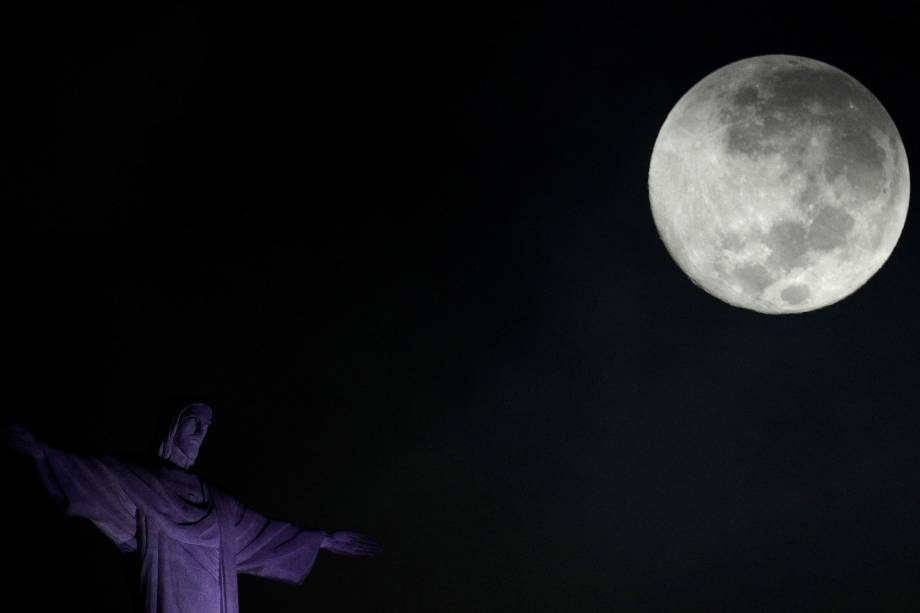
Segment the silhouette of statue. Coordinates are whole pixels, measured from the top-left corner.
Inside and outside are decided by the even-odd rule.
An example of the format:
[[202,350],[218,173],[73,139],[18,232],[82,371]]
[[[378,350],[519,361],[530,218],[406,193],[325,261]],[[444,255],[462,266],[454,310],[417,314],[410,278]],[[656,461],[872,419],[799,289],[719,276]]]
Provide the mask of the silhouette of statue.
[[383,549],[378,543],[359,533],[343,531],[333,532],[304,530],[289,523],[265,518],[189,471],[196,460],[211,423],[212,409],[198,402],[180,409],[159,448],[160,464],[154,468],[146,468],[109,457],[86,458],[54,449],[36,440],[29,431],[17,426],[6,426],[1,435],[10,448],[34,456],[43,483],[57,507],[68,514],[89,519],[124,552],[140,553],[141,587],[146,613],[238,613],[237,573],[244,573],[300,585],[310,572],[320,549],[351,556],[376,555]]

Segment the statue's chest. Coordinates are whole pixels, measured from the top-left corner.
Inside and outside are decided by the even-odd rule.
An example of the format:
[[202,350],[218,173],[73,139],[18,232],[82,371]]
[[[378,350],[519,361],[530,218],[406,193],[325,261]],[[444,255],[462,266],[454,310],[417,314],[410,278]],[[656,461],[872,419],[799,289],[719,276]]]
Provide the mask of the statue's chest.
[[179,473],[174,473],[171,477],[169,487],[183,502],[194,505],[200,506],[208,502],[209,497],[206,487],[201,479],[195,475]]

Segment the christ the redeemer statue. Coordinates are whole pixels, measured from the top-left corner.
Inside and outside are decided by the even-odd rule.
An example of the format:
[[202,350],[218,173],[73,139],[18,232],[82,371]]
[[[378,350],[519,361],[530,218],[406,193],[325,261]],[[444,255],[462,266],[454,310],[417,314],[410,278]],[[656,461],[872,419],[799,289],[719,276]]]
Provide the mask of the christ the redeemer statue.
[[84,458],[52,448],[36,440],[29,431],[15,426],[4,428],[3,437],[10,446],[35,458],[43,484],[56,505],[67,514],[89,519],[124,552],[139,552],[142,588],[146,613],[238,613],[237,573],[245,573],[294,584],[303,583],[321,549],[344,555],[376,555],[381,549],[379,544],[359,533],[305,530],[286,522],[265,518],[187,470],[195,463],[212,418],[212,409],[204,404],[190,404],[177,414],[159,450],[161,463],[152,470],[108,457]]

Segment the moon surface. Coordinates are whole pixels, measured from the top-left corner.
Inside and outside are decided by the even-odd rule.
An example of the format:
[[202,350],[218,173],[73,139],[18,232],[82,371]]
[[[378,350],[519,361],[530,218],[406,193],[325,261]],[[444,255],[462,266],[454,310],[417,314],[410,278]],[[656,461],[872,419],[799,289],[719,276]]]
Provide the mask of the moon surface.
[[871,92],[843,71],[814,59],[785,55],[768,55],[741,60],[715,71],[691,88],[678,102],[664,122],[654,146],[649,173],[649,192],[653,217],[662,240],[679,267],[700,287],[729,304],[770,314],[805,312],[832,304],[851,294],[881,268],[895,247],[906,219],[909,197],[909,169],[903,142],[890,116]]

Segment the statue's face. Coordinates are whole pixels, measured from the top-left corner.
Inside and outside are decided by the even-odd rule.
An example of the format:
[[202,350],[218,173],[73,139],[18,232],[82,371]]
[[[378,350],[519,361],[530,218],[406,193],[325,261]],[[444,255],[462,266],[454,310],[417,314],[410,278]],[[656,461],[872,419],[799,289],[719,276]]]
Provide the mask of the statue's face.
[[174,443],[190,460],[195,461],[206,436],[211,422],[211,415],[209,411],[194,407],[184,412],[182,416],[174,437]]

